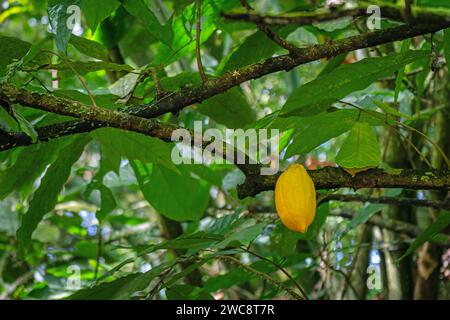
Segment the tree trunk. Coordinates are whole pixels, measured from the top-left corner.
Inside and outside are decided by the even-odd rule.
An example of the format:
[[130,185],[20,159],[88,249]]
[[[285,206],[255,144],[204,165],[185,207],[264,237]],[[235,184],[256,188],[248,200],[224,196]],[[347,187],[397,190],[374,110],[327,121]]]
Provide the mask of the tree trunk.
[[[408,246],[404,244],[398,234],[392,232],[387,230],[383,230],[383,237],[384,243],[388,244],[384,250],[385,266],[387,272],[389,299],[397,300],[402,299],[411,299],[413,296],[413,285],[412,264],[411,257],[407,257],[398,264],[396,262],[405,252]],[[392,131],[386,134],[384,142],[388,144],[385,155],[385,160],[392,168],[406,168],[410,167],[402,142],[396,132]],[[402,221],[410,221],[413,212],[411,207],[392,206],[392,205],[382,211],[382,216],[386,218],[394,219]]]
[[[415,287],[414,298],[422,300],[437,299],[439,290],[439,283],[440,269],[442,262],[442,248],[436,244],[430,243],[425,243],[418,251],[417,264],[418,270],[418,274]],[[449,125],[450,119],[450,106],[449,102],[450,94],[450,82],[447,83],[443,101],[446,105],[445,109],[438,111],[435,117],[435,123],[436,141],[446,155],[450,157],[450,129]],[[445,168],[446,164],[439,152],[434,147],[432,157],[432,162],[433,168]],[[440,212],[430,209],[425,218],[419,220],[421,229],[429,226],[433,221],[432,217],[436,217]],[[431,193],[431,197],[436,200],[443,200],[447,197],[448,192],[441,192],[435,191]]]

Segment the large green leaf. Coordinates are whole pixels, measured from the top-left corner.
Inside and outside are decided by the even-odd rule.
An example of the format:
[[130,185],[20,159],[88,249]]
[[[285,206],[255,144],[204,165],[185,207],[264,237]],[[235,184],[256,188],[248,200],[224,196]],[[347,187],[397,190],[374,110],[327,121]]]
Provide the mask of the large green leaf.
[[17,161],[8,169],[0,171],[0,200],[4,198],[14,191],[21,191],[29,188],[38,177],[43,173],[47,166],[49,164],[54,161],[60,149],[66,145],[67,145],[67,140],[54,140],[47,143],[38,144],[22,148],[19,153]]
[[[234,70],[260,61],[271,57],[275,53],[283,49],[282,48],[269,39],[265,33],[261,31],[257,31],[245,39],[243,43],[232,53],[223,70],[225,72]],[[279,36],[285,37],[295,29],[295,26],[282,27],[278,32]]]
[[145,273],[133,273],[121,278],[119,278],[110,282],[100,284],[90,288],[83,289],[68,297],[69,300],[122,300],[131,298],[133,294],[146,289],[154,278],[160,275],[163,270],[167,268],[166,264],[162,264]]
[[243,269],[239,268],[233,268],[223,275],[219,275],[213,278],[209,278],[205,283],[204,288],[209,292],[215,292],[222,289],[223,290],[249,281],[254,275]]
[[372,126],[385,126],[385,115],[377,112],[368,110],[361,112],[355,109],[344,109],[331,112],[326,112],[310,117],[299,117],[277,118],[270,124],[270,127],[285,130],[294,129],[294,133],[292,141],[287,150],[286,158],[298,154],[304,154],[309,152],[317,147],[333,138],[338,136],[352,129],[354,124],[358,121],[366,122]]
[[82,4],[84,14],[86,18],[86,22],[94,34],[99,24],[109,16],[120,6],[120,2],[116,0],[84,0]]
[[292,93],[281,110],[279,117],[283,117],[295,115],[302,116],[311,116],[323,112],[334,103],[344,98],[353,92],[365,89],[372,83],[381,78],[389,76],[402,67],[427,56],[427,53],[422,51],[410,51],[405,53],[397,53],[378,58],[368,58],[355,63],[341,66],[328,73],[321,75],[316,79],[300,87]]
[[[187,285],[176,284],[168,287],[166,291],[166,295],[168,300],[214,300],[214,297],[210,294],[204,289],[199,287],[195,287]],[[195,264],[191,266],[198,266]]]
[[71,168],[75,162],[79,159],[84,149],[90,138],[86,136],[75,138],[73,142],[61,150],[56,160],[48,168],[43,178],[39,187],[34,194],[29,206],[28,210],[22,218],[20,227],[17,232],[17,237],[19,244],[19,249],[22,254],[29,246],[31,241],[32,234],[46,213],[52,210],[56,204],[58,196],[71,173]]
[[259,223],[254,225],[243,228],[238,231],[233,231],[232,233],[228,234],[226,238],[214,247],[220,248],[224,248],[231,245],[235,244],[240,245],[247,245],[251,242],[262,233],[263,229],[266,227],[266,223]]
[[106,174],[110,171],[118,171],[116,163],[113,163],[117,160],[120,166],[120,159],[108,159],[108,154],[102,154],[98,171],[93,178],[86,189],[86,194],[89,195],[95,190],[98,190],[100,193],[100,202],[99,209],[96,213],[96,217],[99,221],[101,223],[112,210],[114,210],[117,204],[114,196],[110,188],[106,187],[103,183],[103,179]]
[[200,219],[203,215],[209,200],[209,184],[203,180],[197,179],[191,176],[188,166],[178,166],[180,173],[176,173],[162,166],[148,165],[136,161],[132,164],[140,187],[147,201],[161,214],[173,220],[180,221],[194,221]]
[[11,105],[11,110],[13,114],[19,125],[21,131],[28,135],[31,139],[33,143],[37,141],[37,139],[38,135],[33,126],[17,109],[16,105]]
[[145,163],[152,163],[160,165],[170,170],[177,172],[178,171],[171,159],[171,149],[173,145],[164,142],[156,138],[136,133],[110,128],[102,128],[91,133],[92,137],[102,145],[102,150],[111,160],[120,157],[124,157],[130,160],[139,160]]
[[73,45],[78,51],[86,55],[100,60],[107,61],[109,58],[109,51],[103,45],[98,42],[81,37],[73,35],[70,40],[69,43]]
[[69,19],[72,19],[74,13],[68,9],[72,6],[77,6],[80,8],[82,0],[48,0],[48,14],[51,30],[55,37],[57,49],[62,52],[65,52],[70,38],[72,33],[72,31],[69,27],[68,23]]
[[417,249],[423,244],[428,241],[433,240],[433,237],[450,225],[450,211],[442,211],[437,218],[436,221],[427,228],[421,233],[418,236],[410,246],[403,256],[398,260],[400,260],[414,252]]
[[208,116],[217,122],[225,125],[230,128],[242,128],[252,123],[256,120],[256,113],[251,108],[239,88],[234,88],[224,93],[217,95],[204,101],[199,107],[198,110],[202,113]]
[[[171,21],[166,24],[170,25],[173,33],[173,38],[170,45],[163,45],[160,47],[156,56],[152,63],[157,66],[162,63],[169,64],[179,59],[184,55],[195,50],[196,47],[195,38],[196,27],[195,29],[196,17],[195,2],[191,2],[191,4],[186,7],[181,14]],[[201,0],[202,22],[202,29],[200,42],[203,43],[217,30],[216,23],[220,18],[221,12],[225,11],[229,8],[235,6],[236,2],[231,0],[226,1],[220,0]]]
[[31,48],[31,44],[29,43],[13,37],[0,36],[0,53],[1,51],[0,60],[0,77],[4,76],[7,70],[7,66],[15,61],[20,59],[24,57]]
[[292,255],[296,253],[297,247],[297,243],[300,238],[302,238],[302,233],[292,231],[286,228],[279,220],[274,230],[271,235],[271,250],[273,253],[273,255],[278,255],[283,257],[287,257]]
[[155,15],[143,0],[124,0],[123,5],[128,12],[132,15],[140,20],[144,24],[147,29],[155,38],[159,40],[163,43],[169,46],[171,45],[172,37],[173,37],[171,28],[161,25]]
[[347,138],[342,145],[336,158],[336,163],[346,169],[359,169],[364,168],[377,167],[381,160],[381,152],[375,131],[368,123],[362,122],[357,122]]
[[362,209],[350,222],[348,226],[348,230],[354,229],[360,225],[366,223],[375,213],[380,212],[384,207],[385,209],[386,205],[380,204],[370,204]]
[[289,146],[286,152],[286,158],[290,157],[296,154],[305,154],[331,139],[351,130],[358,118],[358,111],[352,110],[341,110],[306,118],[297,118],[298,126],[295,131],[292,143]]

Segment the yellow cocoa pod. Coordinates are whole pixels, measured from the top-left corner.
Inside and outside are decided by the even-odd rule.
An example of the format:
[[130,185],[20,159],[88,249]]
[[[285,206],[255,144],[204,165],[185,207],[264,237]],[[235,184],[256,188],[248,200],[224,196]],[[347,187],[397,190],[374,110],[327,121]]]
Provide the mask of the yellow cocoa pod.
[[278,214],[283,224],[291,230],[304,233],[314,220],[316,208],[316,195],[314,183],[303,166],[299,164],[294,164],[281,174],[277,181],[275,191],[275,203]]

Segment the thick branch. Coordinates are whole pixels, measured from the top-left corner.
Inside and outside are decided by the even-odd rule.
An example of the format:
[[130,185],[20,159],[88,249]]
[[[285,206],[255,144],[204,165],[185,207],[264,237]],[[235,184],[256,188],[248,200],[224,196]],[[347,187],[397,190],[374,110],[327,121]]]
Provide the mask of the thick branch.
[[308,12],[290,13],[287,15],[267,15],[263,16],[252,13],[222,13],[223,17],[230,20],[252,22],[258,24],[263,24],[267,26],[272,25],[312,25],[310,24],[325,22],[346,17],[350,17],[371,16],[371,12],[367,13],[367,8],[372,5],[378,5],[381,11],[381,18],[385,18],[397,21],[405,21],[409,23],[445,23],[450,21],[450,16],[448,10],[428,8],[423,8],[415,6],[408,7],[407,13],[405,17],[405,9],[398,5],[385,3],[370,3],[362,1],[358,1],[358,7],[350,9],[340,10],[335,9],[331,10],[310,13]]
[[[395,188],[418,189],[427,189],[450,190],[450,170],[430,170],[426,171],[406,170],[394,170],[386,171],[379,169],[373,169],[363,172],[357,174],[353,177],[341,168],[328,167],[323,169],[308,171],[313,180],[317,190],[324,189],[347,188],[357,189],[364,188]],[[259,193],[264,191],[273,190],[279,175],[269,176],[252,175],[247,177],[246,182],[238,187],[238,193],[240,198],[244,198],[248,196],[252,197]]]
[[[376,226],[398,233],[403,233],[415,239],[423,230],[416,226],[417,225],[412,224],[402,221],[386,218],[379,215],[373,215],[366,223]],[[330,215],[337,216],[344,218],[353,220],[358,214],[350,212],[330,212]],[[450,243],[450,237],[447,235],[447,243]]]
[[[167,125],[163,125],[155,120],[147,119],[124,113],[94,106],[88,106],[75,101],[51,95],[34,92],[7,84],[3,84],[0,88],[0,99],[30,107],[62,115],[75,117],[81,120],[48,126],[44,130],[38,128],[39,140],[46,140],[64,135],[68,132],[73,133],[87,132],[100,127],[113,127],[136,132],[156,137],[165,140],[170,140],[172,132],[174,128]],[[18,145],[20,143],[13,140],[15,138],[26,144],[27,140],[23,136],[4,133],[0,138],[2,150],[8,149]]]
[[172,95],[154,105],[147,105],[135,107],[130,109],[131,113],[147,118],[153,118],[168,112],[176,113],[186,106],[201,102],[211,97],[224,92],[247,81],[280,71],[288,71],[298,66],[320,59],[333,57],[343,53],[401,40],[438,31],[450,27],[450,21],[442,24],[405,25],[384,30],[373,32],[368,34],[355,36],[344,39],[300,49],[294,54],[284,55],[267,59],[263,62],[250,65],[234,71],[226,73],[220,78],[208,80],[208,82],[192,88],[183,88]]
[[450,210],[450,201],[445,202],[433,200],[423,200],[410,198],[400,197],[372,197],[361,195],[334,194],[333,194],[328,194],[323,201],[329,201],[331,200],[343,202],[364,202],[396,205],[403,206],[426,207],[437,209],[445,209]]
[[[268,59],[263,62],[250,65],[226,74],[219,78],[209,80],[205,83],[195,87],[185,88],[167,96],[155,104],[137,106],[128,109],[126,113],[146,118],[154,118],[168,112],[176,113],[185,107],[205,100],[211,97],[224,92],[247,81],[283,70],[287,71],[297,66],[320,59],[333,57],[342,53],[409,38],[438,31],[445,28],[450,27],[450,22],[442,24],[406,25],[375,32],[364,35],[360,35],[328,43],[300,49],[296,54],[284,55]],[[83,121],[70,122],[66,124],[54,125],[36,130],[42,134],[38,140],[44,141],[61,136],[90,131],[102,126],[109,125],[104,123],[105,120],[82,117]],[[31,140],[23,134],[10,134],[8,137],[0,136],[0,151],[19,146],[31,144]],[[22,99],[26,92],[32,93],[21,89],[21,99],[16,92],[12,98],[17,102],[34,108],[33,101]],[[4,86],[0,86],[0,95],[4,100],[9,100],[4,91]],[[64,100],[54,97],[64,103],[74,104],[69,100]],[[50,95],[46,102],[51,102]],[[46,110],[43,106],[35,106]]]

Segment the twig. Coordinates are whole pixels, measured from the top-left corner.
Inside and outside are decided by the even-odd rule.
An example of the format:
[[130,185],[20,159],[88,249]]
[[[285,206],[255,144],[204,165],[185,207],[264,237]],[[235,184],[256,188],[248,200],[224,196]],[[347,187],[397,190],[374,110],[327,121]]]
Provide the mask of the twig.
[[44,51],[55,55],[61,59],[76,76],[79,80],[82,86],[83,86],[87,93],[94,107],[97,107],[97,105],[93,96],[84,79],[73,67],[70,63],[70,62],[67,61],[65,56],[61,55],[58,53],[51,50],[46,50],[42,50]]
[[25,283],[33,277],[33,271],[32,273],[31,271],[24,274],[19,277],[7,288],[5,292],[3,292],[0,296],[0,301],[3,300],[7,300],[10,295],[19,287],[23,284]]
[[197,14],[196,35],[196,55],[198,70],[200,74],[201,78],[204,83],[207,82],[207,78],[203,68],[201,56],[201,47],[200,49],[201,43],[201,0],[197,0]]
[[268,275],[253,268],[243,263],[237,259],[231,256],[221,255],[223,256],[218,256],[218,258],[223,260],[227,260],[235,264],[249,272],[254,274],[271,283],[276,286],[281,288],[289,294],[293,299],[298,300],[305,300],[305,298],[299,295],[294,291],[279,281],[274,279]]
[[94,281],[96,281],[97,280],[100,263],[100,261],[102,254],[102,245],[103,239],[102,234],[102,230],[101,223],[99,223],[98,228],[98,248],[97,253],[95,270],[94,275]]
[[[323,256],[323,252],[320,252],[319,256],[320,260],[324,263],[325,267],[334,272],[342,276],[346,282],[352,290],[355,295],[355,297],[357,292],[351,281],[351,280],[346,273],[342,270],[334,268],[330,262]],[[341,299],[342,301],[342,296]]]
[[250,250],[250,249],[243,247],[239,247],[246,252],[259,258],[260,259],[270,263],[280,270],[283,273],[291,280],[303,296],[305,300],[309,300],[307,295],[305,291],[302,287],[285,269],[280,265],[272,260],[265,257],[257,253]]
[[[299,52],[299,48],[292,44],[288,41],[281,37],[277,34],[270,28],[263,23],[256,21],[258,22],[255,22],[259,30],[267,35],[267,37],[277,44],[281,47],[287,50],[292,54]],[[250,5],[247,0],[240,0],[243,7],[246,8],[249,13],[254,11],[252,7]]]
[[[363,237],[361,235],[361,238],[356,248],[356,252],[354,253],[352,262],[347,274],[346,279],[349,279],[349,281],[346,281],[346,283],[341,294],[341,299],[342,301],[350,284],[351,285],[352,285],[351,278],[352,280],[352,275],[355,269],[357,261],[362,245],[363,241]],[[353,288],[354,293],[356,297],[358,296],[358,292]],[[362,228],[368,228],[367,224]],[[364,234],[365,230],[361,232]]]

